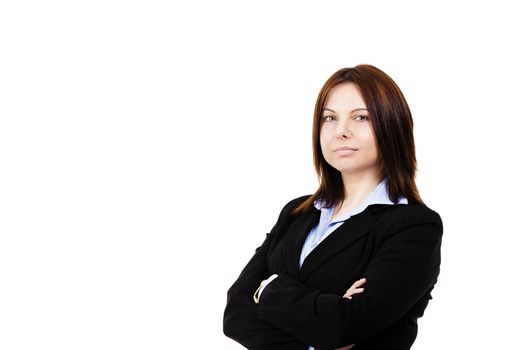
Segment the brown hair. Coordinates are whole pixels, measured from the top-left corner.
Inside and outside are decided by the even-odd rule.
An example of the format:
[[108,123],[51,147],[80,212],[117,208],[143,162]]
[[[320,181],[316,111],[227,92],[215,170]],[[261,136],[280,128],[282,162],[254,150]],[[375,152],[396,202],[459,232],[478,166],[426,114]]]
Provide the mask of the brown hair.
[[352,68],[343,68],[334,73],[324,84],[319,94],[315,105],[312,136],[314,164],[320,185],[318,190],[293,211],[293,215],[298,215],[307,211],[317,199],[321,199],[329,206],[344,200],[344,187],[340,172],[327,163],[322,154],[320,143],[321,116],[328,94],[334,86],[343,83],[354,83],[359,89],[367,107],[376,139],[382,172],[382,176],[386,178],[390,200],[396,203],[401,196],[406,197],[409,202],[424,204],[419,194],[415,180],[417,166],[413,133],[413,121],[409,107],[401,91],[397,85],[386,73],[371,65],[358,65]]

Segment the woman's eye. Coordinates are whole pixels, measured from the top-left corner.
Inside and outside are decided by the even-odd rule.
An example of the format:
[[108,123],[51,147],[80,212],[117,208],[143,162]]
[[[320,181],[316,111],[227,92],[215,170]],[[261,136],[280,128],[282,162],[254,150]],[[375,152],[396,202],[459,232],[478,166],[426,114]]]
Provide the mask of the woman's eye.
[[335,118],[332,116],[324,116],[323,119],[323,121],[331,121]]
[[358,115],[353,119],[360,121],[368,120],[369,117],[366,115]]

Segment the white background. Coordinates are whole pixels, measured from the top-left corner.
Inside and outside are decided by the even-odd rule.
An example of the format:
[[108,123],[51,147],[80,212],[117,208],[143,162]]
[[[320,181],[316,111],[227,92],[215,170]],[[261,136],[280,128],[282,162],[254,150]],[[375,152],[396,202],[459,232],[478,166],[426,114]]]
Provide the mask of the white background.
[[376,1],[264,1],[102,1],[1,1],[0,14],[0,349],[159,349],[196,348],[241,349],[239,345],[222,335],[222,317],[227,290],[273,225],[283,205],[296,196],[313,193],[317,185],[311,154],[312,111],[317,93],[328,76],[340,68],[368,62],[386,71],[401,87],[413,111],[419,168],[418,185],[427,205],[441,214],[444,224],[441,274],[413,349],[521,349],[524,312],[522,186],[524,55],[523,50],[523,14],[516,1],[442,1],[438,2]]

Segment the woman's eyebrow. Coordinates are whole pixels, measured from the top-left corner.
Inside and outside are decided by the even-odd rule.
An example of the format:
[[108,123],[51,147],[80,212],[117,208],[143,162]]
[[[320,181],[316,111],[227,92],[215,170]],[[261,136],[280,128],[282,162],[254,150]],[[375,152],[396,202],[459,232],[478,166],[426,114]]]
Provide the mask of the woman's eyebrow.
[[[357,108],[353,110],[349,113],[353,113],[357,111],[369,111],[365,108]],[[324,109],[321,111],[325,111],[325,110],[329,111],[333,113],[337,113],[333,110],[328,108],[323,108]]]

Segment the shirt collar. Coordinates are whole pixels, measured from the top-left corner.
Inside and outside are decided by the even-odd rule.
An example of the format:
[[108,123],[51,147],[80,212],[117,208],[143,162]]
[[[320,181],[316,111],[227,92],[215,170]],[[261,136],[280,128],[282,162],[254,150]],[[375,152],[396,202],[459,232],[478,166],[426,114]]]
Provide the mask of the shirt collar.
[[[391,201],[389,197],[386,178],[380,182],[370,194],[366,197],[358,207],[351,211],[353,216],[365,209],[370,205],[377,204],[386,204],[391,205],[396,204]],[[326,207],[325,208],[325,203],[322,199],[318,199],[314,202],[314,206],[319,210],[326,209],[331,209]],[[398,204],[407,204],[408,202],[405,197],[401,196],[399,199]]]

